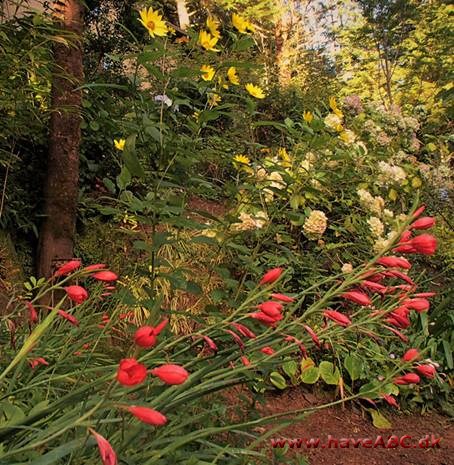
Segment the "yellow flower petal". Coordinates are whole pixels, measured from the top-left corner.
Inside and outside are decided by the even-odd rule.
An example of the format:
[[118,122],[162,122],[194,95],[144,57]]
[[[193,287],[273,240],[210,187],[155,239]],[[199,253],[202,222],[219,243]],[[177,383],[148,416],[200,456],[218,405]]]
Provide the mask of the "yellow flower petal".
[[249,94],[256,98],[260,99],[264,99],[266,96],[266,95],[263,90],[259,87],[252,84],[253,83],[249,83],[245,85],[245,88]]

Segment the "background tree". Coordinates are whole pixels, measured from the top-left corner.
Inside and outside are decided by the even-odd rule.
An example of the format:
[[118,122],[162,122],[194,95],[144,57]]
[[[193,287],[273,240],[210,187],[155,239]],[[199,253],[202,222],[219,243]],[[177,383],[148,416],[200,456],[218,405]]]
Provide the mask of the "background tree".
[[56,20],[63,31],[73,35],[72,44],[55,44],[54,51],[55,67],[53,71],[52,94],[47,175],[45,184],[44,217],[40,232],[38,252],[38,275],[47,277],[51,275],[53,266],[57,260],[65,260],[73,256],[74,238],[78,197],[80,128],[81,118],[80,112],[81,98],[81,91],[76,89],[81,85],[83,78],[83,70],[81,40],[82,30],[82,4],[77,0],[67,0],[63,3],[56,3]]

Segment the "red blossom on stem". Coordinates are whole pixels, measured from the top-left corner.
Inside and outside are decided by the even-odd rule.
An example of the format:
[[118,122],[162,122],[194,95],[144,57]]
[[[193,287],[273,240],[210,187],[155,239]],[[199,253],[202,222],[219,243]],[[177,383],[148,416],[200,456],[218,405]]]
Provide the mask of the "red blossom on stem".
[[82,303],[86,300],[88,299],[88,293],[83,287],[76,285],[71,285],[73,286],[68,286],[64,288],[68,296],[71,300],[77,304],[81,304]]
[[236,322],[232,322],[231,325],[232,326],[242,335],[247,338],[252,339],[256,338],[256,336],[249,328],[242,324]]
[[28,317],[30,324],[36,323],[38,320],[38,314],[36,310],[33,305],[29,302],[26,302],[26,304],[28,311]]
[[146,378],[147,374],[147,370],[145,366],[133,358],[125,359],[120,361],[119,366],[117,373],[117,381],[121,384],[125,386],[133,386],[142,383]]
[[60,266],[56,271],[53,276],[54,278],[56,277],[65,276],[71,273],[77,269],[81,266],[81,261],[79,260],[71,260]]
[[418,350],[414,348],[411,348],[406,351],[402,358],[403,361],[408,362],[414,361],[420,358],[420,355]]
[[32,369],[33,369],[39,365],[43,365],[48,366],[49,364],[44,358],[40,357],[37,358],[29,361],[29,364]]
[[166,364],[157,368],[150,370],[151,374],[157,377],[167,384],[174,385],[182,384],[188,379],[189,373],[182,367],[178,365],[170,364]]
[[434,366],[429,364],[425,364],[427,365],[419,365],[416,367],[416,371],[423,376],[427,378],[434,378],[436,373],[436,370]]
[[287,303],[291,303],[295,301],[295,298],[288,296],[284,294],[278,293],[274,293],[270,295],[272,296],[271,297],[276,300]]
[[117,280],[119,276],[115,273],[111,271],[107,270],[103,270],[98,272],[91,275],[91,277],[99,281],[108,282],[112,282]]
[[416,384],[420,382],[420,377],[415,373],[409,373],[402,376],[398,377],[394,379],[393,383],[399,385]]
[[358,290],[354,290],[352,291],[348,291],[342,294],[341,295],[342,298],[346,299],[363,306],[367,306],[371,304],[372,302],[370,298],[363,292]]
[[267,301],[257,305],[257,308],[267,315],[273,318],[278,317],[281,315],[283,308],[282,304],[272,301]]
[[282,274],[284,270],[282,269],[284,268],[273,268],[266,272],[260,281],[260,285],[271,284],[278,280],[279,278]]
[[128,406],[127,409],[129,412],[142,422],[148,424],[156,426],[161,426],[167,423],[167,419],[164,415],[157,411],[151,408],[138,406]]
[[390,256],[386,256],[378,259],[376,263],[385,267],[390,268],[397,268],[410,269],[411,267],[411,263],[406,259],[402,257]]
[[101,435],[92,429],[88,429],[95,438],[97,443],[103,465],[117,465],[117,457],[115,452],[110,443]]

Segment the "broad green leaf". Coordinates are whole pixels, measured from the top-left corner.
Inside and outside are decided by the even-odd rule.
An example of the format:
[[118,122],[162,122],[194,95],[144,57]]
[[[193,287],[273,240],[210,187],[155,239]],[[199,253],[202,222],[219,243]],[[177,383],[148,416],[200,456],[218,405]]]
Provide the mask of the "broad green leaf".
[[131,181],[132,177],[130,172],[126,166],[123,166],[120,173],[116,178],[119,189],[122,190],[126,189]]
[[318,381],[320,375],[320,371],[318,367],[310,367],[303,371],[303,372],[300,378],[303,383],[309,384],[313,384]]
[[270,379],[271,383],[279,389],[283,390],[283,389],[287,388],[287,384],[285,379],[280,373],[276,372],[272,372],[270,375]]
[[389,429],[393,426],[392,425],[387,418],[383,416],[380,412],[374,409],[367,409],[371,415],[372,417],[373,424],[376,428],[383,429]]
[[322,378],[327,384],[334,385],[338,385],[340,378],[340,373],[338,368],[334,366],[332,362],[326,361],[322,361],[319,366],[320,374]]
[[345,357],[344,365],[352,381],[360,379],[363,371],[363,363],[362,359],[358,356],[354,354],[350,354]]
[[295,377],[296,374],[298,370],[298,366],[297,362],[293,361],[288,361],[284,363],[283,362],[282,368],[284,372],[287,376],[291,378]]

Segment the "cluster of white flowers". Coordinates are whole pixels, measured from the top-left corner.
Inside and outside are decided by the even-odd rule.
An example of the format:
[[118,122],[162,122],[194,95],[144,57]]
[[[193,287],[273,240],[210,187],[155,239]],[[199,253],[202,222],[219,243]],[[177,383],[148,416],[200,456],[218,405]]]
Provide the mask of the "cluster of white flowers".
[[381,184],[400,183],[406,179],[406,174],[404,170],[399,166],[390,164],[384,161],[380,161],[378,164],[378,167],[381,174],[379,181]]
[[384,226],[380,219],[374,216],[372,216],[366,221],[369,225],[371,231],[374,236],[379,237],[383,236],[384,232]]
[[262,211],[260,211],[254,214],[243,212],[239,214],[240,223],[235,223],[232,228],[237,231],[244,231],[256,229],[260,229],[264,227],[268,220],[268,217],[266,213]]
[[315,240],[320,238],[324,233],[327,227],[327,218],[325,214],[321,211],[317,210],[313,210],[309,216],[305,221],[303,227],[304,234],[310,239]]
[[385,203],[384,199],[380,196],[372,196],[367,190],[363,189],[358,189],[357,192],[361,204],[364,208],[377,215],[381,216]]
[[395,240],[397,233],[396,231],[392,231],[390,232],[389,232],[386,238],[381,237],[374,242],[373,248],[374,252],[379,253],[380,253],[387,248],[388,248],[391,243]]

